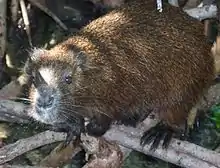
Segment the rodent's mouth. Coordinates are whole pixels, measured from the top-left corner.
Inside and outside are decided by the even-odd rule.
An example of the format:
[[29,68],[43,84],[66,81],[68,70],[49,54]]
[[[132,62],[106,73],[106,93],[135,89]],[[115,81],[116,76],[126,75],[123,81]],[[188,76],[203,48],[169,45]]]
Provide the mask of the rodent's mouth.
[[34,94],[32,107],[29,115],[36,120],[46,124],[55,125],[58,123],[63,123],[67,122],[74,123],[78,123],[81,117],[79,116],[79,112],[77,113],[73,106],[74,105],[70,102],[74,101],[70,98],[66,96],[65,97],[61,95],[66,95],[57,90],[55,91],[53,95],[53,97],[54,97],[52,102],[48,101],[44,101],[47,100],[44,96],[44,98],[37,93],[38,91],[36,88]]
[[60,116],[59,107],[60,97],[58,91],[58,90],[51,88],[47,87],[46,86],[42,92],[42,86],[39,90],[39,88],[36,89],[36,87],[32,93],[33,95],[33,100],[32,107],[29,114],[32,117],[36,120],[41,122],[44,123],[53,125],[55,123],[59,122],[63,122],[63,120]]
[[63,119],[60,116],[59,118],[59,114],[58,111],[56,107],[52,107],[48,109],[44,109],[37,107],[39,106],[34,105],[33,107],[31,116],[35,119],[39,121],[44,123],[53,125],[53,124],[58,122],[62,122]]

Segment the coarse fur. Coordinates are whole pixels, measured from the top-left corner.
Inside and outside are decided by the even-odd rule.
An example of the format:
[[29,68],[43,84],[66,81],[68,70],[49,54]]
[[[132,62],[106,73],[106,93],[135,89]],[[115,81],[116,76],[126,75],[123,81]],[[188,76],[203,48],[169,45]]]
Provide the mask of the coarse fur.
[[[175,130],[181,127],[185,122],[189,112],[210,85],[215,77],[214,66],[214,60],[210,52],[210,45],[207,44],[203,35],[203,24],[191,18],[179,9],[164,3],[162,13],[158,12],[154,0],[133,0],[112,11],[106,15],[95,20],[80,30],[80,32],[49,50],[35,49],[31,55],[32,61],[27,63],[26,68],[26,72],[35,78],[38,70],[46,83],[46,85],[37,84],[37,88],[32,87],[31,97],[33,101],[32,116],[45,123],[55,125],[61,123],[72,125],[76,134],[84,131],[83,124],[83,118],[89,118],[90,122],[86,129],[91,135],[101,136],[109,127],[110,123],[117,121],[127,124],[134,125],[146,117],[149,112],[157,113],[164,125],[171,129]],[[46,109],[41,108],[37,108],[38,99],[37,98],[38,93],[42,93],[42,86],[44,91],[54,97],[53,105]],[[50,91],[45,91],[49,88]]]

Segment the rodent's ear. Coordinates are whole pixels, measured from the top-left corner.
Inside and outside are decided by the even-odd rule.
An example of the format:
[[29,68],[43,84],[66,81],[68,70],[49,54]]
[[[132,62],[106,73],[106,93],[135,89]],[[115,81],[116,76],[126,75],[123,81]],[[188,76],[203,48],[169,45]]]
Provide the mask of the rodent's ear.
[[45,53],[48,51],[42,48],[33,48],[31,52],[29,54],[30,59],[34,62],[36,62],[44,58],[47,54]]
[[88,69],[87,62],[87,57],[85,53],[81,51],[77,53],[75,57],[75,62],[76,68],[81,70],[82,71],[86,71]]
[[26,62],[23,70],[24,72],[25,73],[29,75],[32,75],[33,65],[35,63],[40,60],[44,57],[46,56],[46,52],[47,50],[40,48],[34,48],[29,52],[29,56]]

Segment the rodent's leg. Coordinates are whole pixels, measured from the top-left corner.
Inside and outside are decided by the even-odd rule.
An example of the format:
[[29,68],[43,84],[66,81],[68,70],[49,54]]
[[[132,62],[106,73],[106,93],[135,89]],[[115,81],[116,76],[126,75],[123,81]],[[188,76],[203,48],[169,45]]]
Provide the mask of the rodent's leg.
[[111,122],[109,118],[107,117],[102,117],[102,118],[98,120],[95,118],[91,119],[89,123],[86,127],[86,131],[89,135],[98,137],[103,135],[110,127]]

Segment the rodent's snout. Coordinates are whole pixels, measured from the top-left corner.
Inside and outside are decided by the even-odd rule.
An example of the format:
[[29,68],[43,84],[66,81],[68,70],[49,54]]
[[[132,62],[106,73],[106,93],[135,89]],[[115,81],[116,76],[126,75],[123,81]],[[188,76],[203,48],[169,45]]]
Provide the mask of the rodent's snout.
[[55,103],[55,99],[56,93],[55,89],[49,86],[45,85],[41,86],[37,88],[38,95],[36,99],[36,106],[41,109],[49,109],[53,107]]

